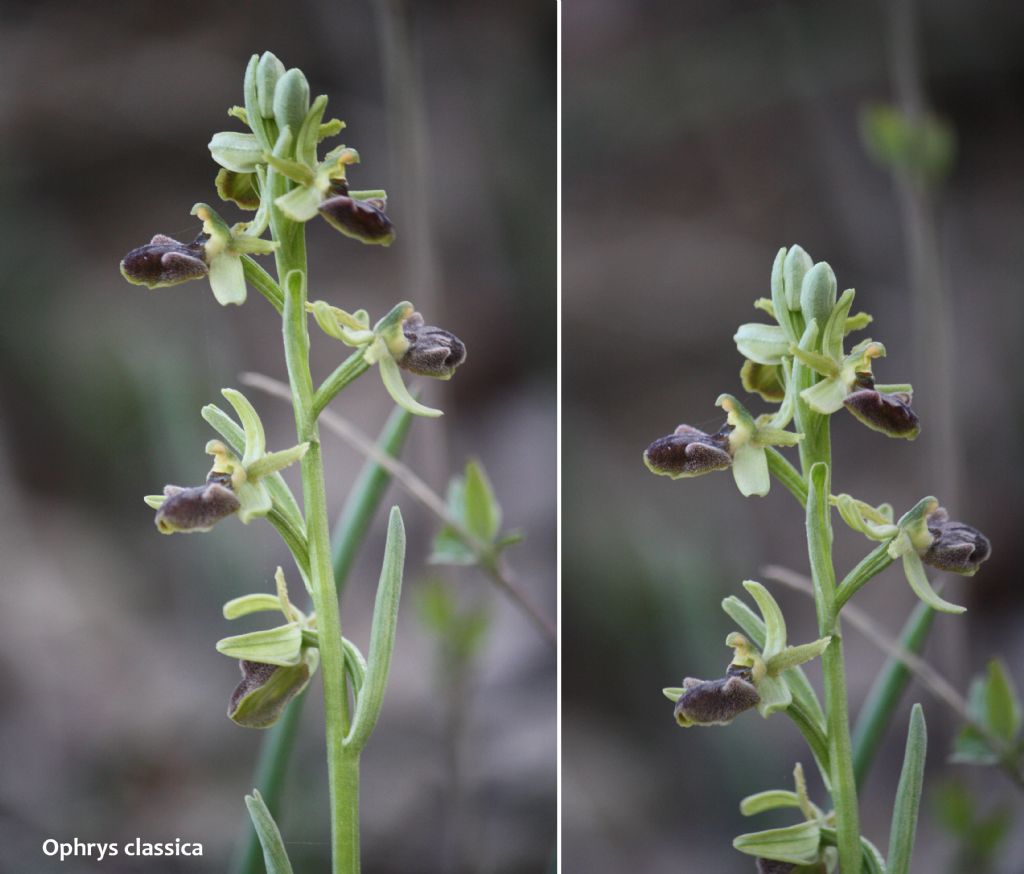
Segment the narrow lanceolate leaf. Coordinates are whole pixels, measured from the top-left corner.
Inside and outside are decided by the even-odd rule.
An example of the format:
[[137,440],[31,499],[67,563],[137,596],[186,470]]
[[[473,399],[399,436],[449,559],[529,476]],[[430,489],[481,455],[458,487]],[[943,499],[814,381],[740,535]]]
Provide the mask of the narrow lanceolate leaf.
[[257,631],[225,638],[217,642],[216,647],[217,651],[229,657],[279,666],[293,666],[300,662],[302,635],[299,623],[293,622],[276,628]]
[[351,728],[344,744],[357,751],[362,749],[372,732],[380,713],[393,653],[405,557],[405,533],[400,511],[395,506],[390,513],[384,560],[379,582],[373,617],[369,652],[363,687],[359,695]]
[[271,814],[258,790],[254,790],[252,795],[245,795],[245,802],[264,853],[264,860],[267,874],[293,874],[293,870],[287,855],[280,832]]
[[916,829],[923,779],[927,742],[925,722],[921,706],[916,703],[912,709],[904,760],[897,791],[891,828],[889,852],[886,868],[887,874],[908,874]]
[[800,865],[810,864],[817,860],[820,840],[820,827],[817,821],[806,821],[797,825],[738,835],[733,842],[734,849],[753,856]]

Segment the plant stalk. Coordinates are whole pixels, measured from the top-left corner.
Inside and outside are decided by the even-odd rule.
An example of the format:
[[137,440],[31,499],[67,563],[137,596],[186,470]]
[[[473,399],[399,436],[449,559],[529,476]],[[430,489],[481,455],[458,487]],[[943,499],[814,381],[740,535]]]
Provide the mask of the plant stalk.
[[[275,254],[279,285],[284,292],[283,334],[298,440],[310,444],[301,464],[304,508],[309,549],[311,593],[317,617],[324,698],[326,744],[331,822],[332,874],[358,874],[360,869],[358,787],[359,767],[358,754],[345,750],[343,742],[349,730],[350,717],[339,606],[333,570],[321,444],[314,407],[314,388],[310,369],[308,325],[305,307],[307,269],[304,226],[289,220],[272,204],[270,218],[273,237],[281,243]],[[269,196],[274,199],[287,191],[287,180],[272,170],[268,175]]]
[[859,874],[861,863],[861,850],[857,788],[853,769],[843,645],[836,596],[836,584],[832,553],[832,533],[829,502],[830,486],[831,450],[828,417],[813,412],[799,396],[799,392],[814,383],[815,375],[806,366],[795,363],[793,377],[797,382],[796,426],[805,436],[800,445],[800,458],[803,477],[808,489],[806,522],[809,556],[820,636],[832,636],[831,642],[822,655],[822,665],[832,797],[836,820],[837,844],[841,871]]

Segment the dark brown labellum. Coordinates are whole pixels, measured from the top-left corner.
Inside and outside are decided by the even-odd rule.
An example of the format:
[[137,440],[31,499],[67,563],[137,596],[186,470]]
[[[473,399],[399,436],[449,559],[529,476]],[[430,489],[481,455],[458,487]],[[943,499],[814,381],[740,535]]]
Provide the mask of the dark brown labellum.
[[946,510],[940,507],[931,513],[926,520],[927,527],[934,540],[921,559],[928,564],[939,569],[965,575],[973,575],[983,561],[989,558],[991,551],[990,542],[980,531],[966,524],[949,520]]
[[728,435],[722,432],[711,435],[686,425],[680,425],[673,434],[660,438],[652,443],[644,453],[645,464],[654,472],[674,477],[690,477],[728,468],[732,463],[732,457],[728,450]]
[[448,380],[466,359],[466,347],[456,336],[440,328],[425,325],[422,316],[418,313],[413,313],[402,325],[403,332],[410,345],[408,349],[398,363],[403,368],[416,374]]
[[239,665],[243,678],[230,696],[228,715],[232,720],[243,727],[261,729],[270,727],[278,720],[289,702],[305,688],[311,677],[311,667],[306,659],[296,666],[282,667],[245,660],[240,660]]
[[686,677],[683,682],[684,693],[677,701],[674,712],[678,723],[682,726],[727,724],[739,714],[757,705],[761,699],[753,684],[740,676],[735,675],[715,680],[700,680]]
[[240,503],[234,492],[218,482],[212,482],[198,487],[184,488],[170,485],[166,486],[164,491],[167,498],[157,512],[155,521],[158,528],[162,533],[169,534],[177,532],[202,532],[210,530],[216,522],[240,510]]
[[792,874],[796,869],[796,865],[792,863],[762,858],[757,858],[757,870],[758,874]]
[[385,213],[381,201],[359,201],[340,193],[325,200],[319,206],[320,214],[337,230],[343,234],[367,244],[373,244],[389,246],[395,237],[394,226]]
[[209,269],[205,259],[205,236],[201,236],[191,243],[185,244],[159,233],[153,237],[150,243],[135,249],[128,253],[121,262],[120,267],[122,274],[129,282],[153,288],[175,285],[191,280],[206,277]]
[[917,437],[920,429],[919,420],[915,412],[911,408],[911,394],[903,392],[888,394],[872,389],[863,388],[853,392],[846,397],[844,403],[847,408],[857,419],[870,428],[891,437],[913,440]]

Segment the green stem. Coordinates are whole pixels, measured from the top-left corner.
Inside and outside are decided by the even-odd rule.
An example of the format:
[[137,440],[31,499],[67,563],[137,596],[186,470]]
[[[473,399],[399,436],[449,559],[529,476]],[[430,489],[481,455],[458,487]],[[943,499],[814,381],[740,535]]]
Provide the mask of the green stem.
[[368,370],[370,366],[365,359],[364,350],[358,348],[332,372],[317,390],[313,399],[313,415],[318,416],[331,400],[349,384]]
[[807,495],[807,485],[800,473],[775,447],[767,447],[766,452],[770,473],[785,487],[790,491],[802,507],[806,507]]
[[835,575],[832,557],[832,533],[829,502],[831,458],[829,418],[813,412],[800,397],[800,392],[814,384],[817,376],[807,366],[795,360],[792,377],[796,382],[796,425],[804,437],[799,446],[802,475],[807,486],[806,523],[809,555],[820,636],[832,636],[831,642],[822,655],[822,664],[832,797],[836,820],[837,842],[841,870],[853,874],[860,872],[861,858],[860,832],[856,782],[853,771],[842,635],[836,599]]
[[[339,607],[332,562],[321,445],[313,403],[314,392],[309,360],[309,341],[306,310],[306,260],[304,226],[287,220],[276,206],[271,207],[272,236],[281,244],[275,254],[279,285],[284,289],[283,331],[287,366],[299,442],[309,442],[309,448],[301,463],[304,504],[310,563],[310,581],[320,637],[321,676],[323,684],[328,776],[331,818],[332,874],[358,874],[360,868],[359,841],[358,757],[346,752],[343,745],[350,719]],[[288,190],[287,180],[272,170],[268,175],[269,195],[275,199]]]
[[[335,529],[333,558],[334,574],[339,590],[344,587],[359,549],[364,541],[373,517],[391,480],[391,473],[371,458],[364,463],[359,476],[347,499]],[[283,781],[293,749],[298,724],[305,699],[305,693],[289,705],[279,721],[264,736],[253,785],[259,789],[268,807],[276,819],[280,810]],[[263,874],[263,853],[258,837],[247,816],[242,839],[231,870],[237,874]],[[391,457],[400,455],[412,421],[412,415],[397,406],[381,432],[376,445]]]
[[840,584],[836,593],[836,609],[840,611],[847,601],[868,582],[895,561],[888,553],[888,542],[879,545],[864,557],[846,576]]
[[[892,715],[912,675],[910,670],[903,660],[890,656],[873,684],[861,709],[853,733],[853,754],[854,770],[858,787],[862,787],[868,771],[874,759]],[[904,626],[898,643],[906,650],[918,654],[923,650],[936,612],[926,604],[919,602]]]

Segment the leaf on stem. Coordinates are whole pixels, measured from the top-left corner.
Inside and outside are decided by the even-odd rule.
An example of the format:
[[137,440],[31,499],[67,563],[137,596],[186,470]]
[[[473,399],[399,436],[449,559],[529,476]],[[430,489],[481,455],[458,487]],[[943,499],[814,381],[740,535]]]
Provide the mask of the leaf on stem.
[[293,870],[287,855],[280,832],[259,791],[254,789],[253,794],[245,796],[245,802],[263,850],[267,874],[293,874]]
[[889,852],[886,868],[887,874],[908,874],[916,829],[922,788],[927,741],[925,721],[920,704],[915,704],[912,709],[903,764],[897,791],[891,828]]

